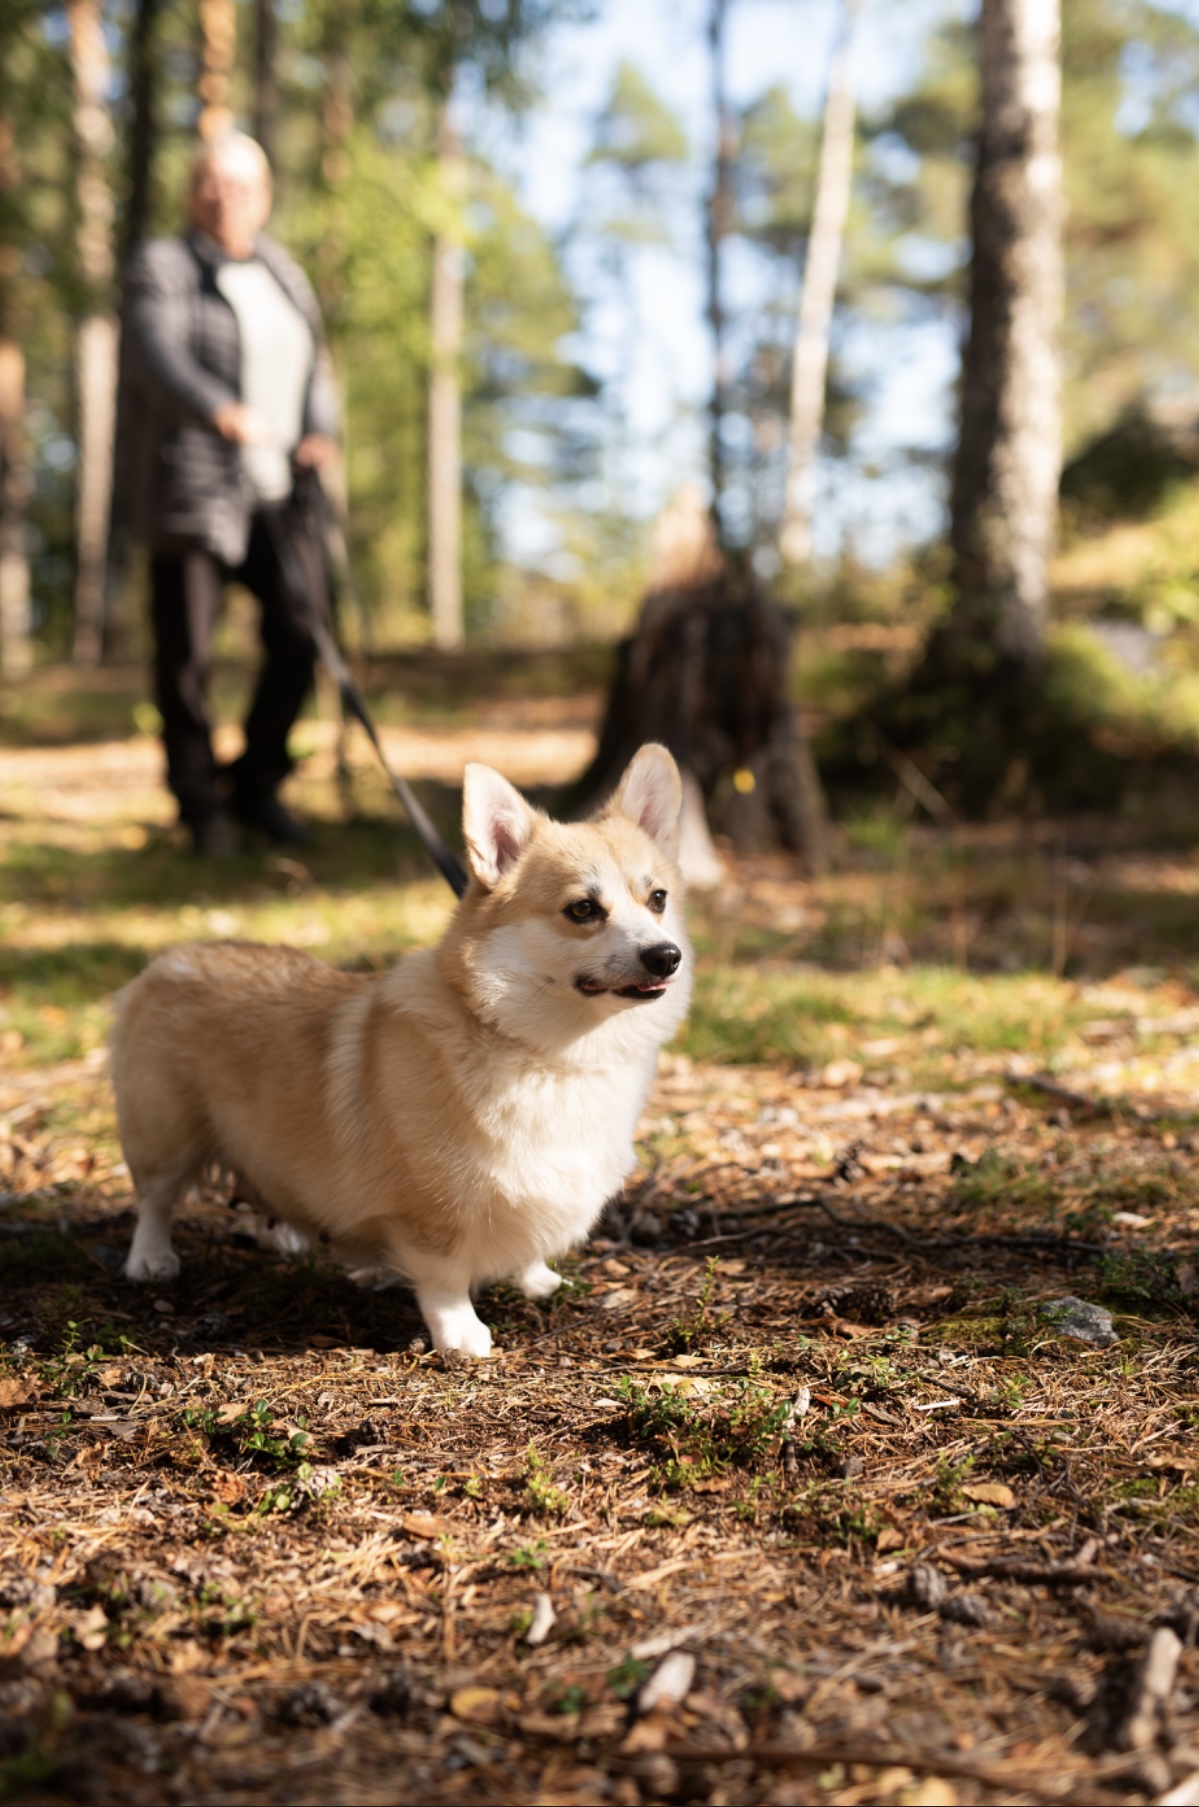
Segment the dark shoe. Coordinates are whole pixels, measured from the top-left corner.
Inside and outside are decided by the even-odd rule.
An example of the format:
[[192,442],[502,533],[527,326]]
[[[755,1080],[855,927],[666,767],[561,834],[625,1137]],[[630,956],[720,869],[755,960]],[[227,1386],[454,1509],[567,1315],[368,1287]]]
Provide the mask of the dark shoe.
[[265,834],[274,844],[297,846],[307,844],[311,838],[310,829],[288,810],[275,793],[268,791],[235,791],[232,800],[233,814],[240,823]]
[[192,851],[198,857],[217,860],[229,859],[237,852],[237,838],[232,822],[222,811],[211,815],[192,821],[189,825],[192,838]]

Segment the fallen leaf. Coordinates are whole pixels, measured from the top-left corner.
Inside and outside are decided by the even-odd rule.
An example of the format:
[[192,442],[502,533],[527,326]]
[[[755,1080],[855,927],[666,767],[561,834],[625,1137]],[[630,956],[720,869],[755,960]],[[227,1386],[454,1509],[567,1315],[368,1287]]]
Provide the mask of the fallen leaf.
[[498,1689],[476,1686],[469,1686],[456,1690],[450,1697],[449,1705],[452,1716],[464,1722],[477,1725],[492,1725],[499,1719],[501,1696]]
[[433,1541],[446,1533],[448,1528],[444,1520],[428,1513],[409,1513],[401,1519],[402,1528],[411,1537]]
[[0,1378],[0,1410],[13,1409],[33,1401],[37,1396],[35,1387],[29,1382],[14,1378]]
[[976,1503],[990,1505],[1006,1510],[1011,1510],[1017,1505],[1016,1497],[1011,1488],[1002,1483],[992,1482],[982,1482],[962,1486],[960,1490],[964,1498]]
[[670,1720],[656,1713],[635,1722],[622,1742],[620,1749],[627,1754],[661,1751],[676,1729]]
[[905,1534],[896,1528],[887,1526],[883,1528],[878,1535],[875,1546],[876,1552],[882,1554],[903,1548],[907,1541]]
[[601,1310],[610,1311],[626,1309],[636,1305],[638,1298],[637,1290],[623,1286],[599,1297],[596,1302]]

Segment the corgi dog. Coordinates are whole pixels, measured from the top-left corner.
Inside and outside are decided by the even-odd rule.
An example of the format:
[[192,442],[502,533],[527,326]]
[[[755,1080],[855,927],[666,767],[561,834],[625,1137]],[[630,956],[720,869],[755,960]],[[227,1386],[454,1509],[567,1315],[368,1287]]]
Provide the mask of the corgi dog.
[[585,824],[556,824],[486,765],[466,766],[462,821],[471,879],[441,942],[379,975],[348,974],[288,948],[232,942],[185,945],[159,956],[119,996],[110,1052],[120,1138],[136,1191],[138,1221],[124,1273],[136,1281],[162,1281],[180,1270],[169,1234],[172,1212],[214,1159],[235,1170],[252,1199],[291,1230],[291,1247],[326,1243],[341,1260],[384,1270],[412,1285],[435,1349],[485,1357],[492,1337],[476,1313],[471,1294],[489,1281],[512,1278],[528,1298],[546,1299],[562,1282],[546,1263],[582,1240],[634,1166],[633,1137],[661,1049],[686,1018],[692,976],[677,861],[681,806],[679,769],[663,746],[641,747],[603,811]]

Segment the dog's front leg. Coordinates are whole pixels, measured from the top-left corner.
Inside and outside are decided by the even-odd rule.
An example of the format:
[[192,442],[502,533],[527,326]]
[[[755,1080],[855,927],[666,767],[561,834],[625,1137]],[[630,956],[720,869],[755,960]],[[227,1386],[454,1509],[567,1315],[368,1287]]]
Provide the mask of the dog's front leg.
[[433,1341],[434,1349],[440,1353],[457,1352],[478,1358],[489,1356],[492,1345],[491,1332],[477,1316],[469,1294],[469,1280],[466,1274],[454,1272],[450,1264],[414,1262],[409,1258],[404,1264],[415,1287],[418,1304]]
[[531,1263],[518,1274],[516,1283],[525,1297],[535,1301],[549,1298],[563,1283],[562,1277],[554,1272],[544,1261],[538,1260]]

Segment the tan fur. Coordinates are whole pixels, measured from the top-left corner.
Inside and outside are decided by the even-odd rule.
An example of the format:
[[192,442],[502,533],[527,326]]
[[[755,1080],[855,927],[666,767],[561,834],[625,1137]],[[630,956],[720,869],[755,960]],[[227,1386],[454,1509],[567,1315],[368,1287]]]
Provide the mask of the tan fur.
[[[195,944],[162,955],[123,993],[111,1043],[121,1142],[139,1195],[139,1223],[127,1270],[133,1278],[168,1278],[178,1267],[168,1239],[171,1210],[214,1158],[236,1169],[274,1215],[301,1232],[330,1241],[345,1259],[388,1269],[412,1281],[437,1346],[484,1354],[491,1340],[469,1304],[471,1287],[512,1274],[535,1297],[559,1283],[544,1263],[580,1239],[633,1164],[632,1135],[659,1049],[686,1014],[690,961],[680,913],[681,885],[675,866],[679,798],[677,770],[664,748],[647,747],[634,759],[609,809],[589,825],[555,825],[486,767],[467,768],[463,824],[474,878],[440,945],[379,976],[346,975],[296,951],[237,943]],[[592,898],[605,919],[579,924],[563,913],[580,898]],[[677,974],[662,980],[648,969],[666,946],[682,958]],[[617,995],[631,983],[643,987],[635,999]],[[661,914],[654,898],[659,887],[670,895]]]

